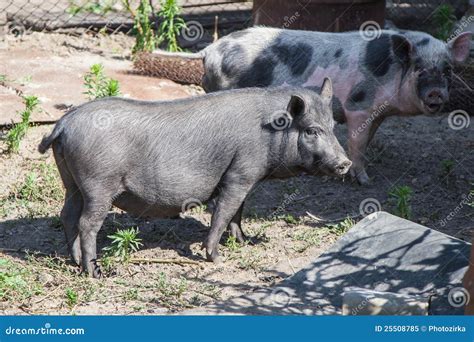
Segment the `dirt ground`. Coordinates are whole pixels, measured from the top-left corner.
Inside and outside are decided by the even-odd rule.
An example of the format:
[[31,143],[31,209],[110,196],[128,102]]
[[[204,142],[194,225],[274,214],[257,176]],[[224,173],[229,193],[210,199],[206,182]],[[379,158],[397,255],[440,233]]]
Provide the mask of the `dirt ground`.
[[[466,197],[474,187],[474,125],[457,131],[449,127],[446,114],[434,117],[390,118],[379,130],[368,154],[369,164],[368,171],[373,183],[362,187],[348,179],[302,176],[286,180],[268,180],[259,185],[251,194],[245,206],[243,228],[251,241],[243,246],[224,235],[219,252],[224,256],[224,263],[217,265],[205,261],[200,245],[207,235],[210,215],[202,206],[185,213],[182,218],[171,220],[149,220],[133,218],[117,210],[111,211],[99,235],[98,244],[99,251],[112,243],[108,236],[118,229],[138,227],[143,245],[130,262],[111,264],[104,279],[90,279],[78,274],[78,269],[69,262],[64,236],[59,220],[63,192],[51,153],[42,156],[36,150],[41,137],[52,129],[52,125],[41,125],[30,128],[17,155],[0,154],[0,313],[7,314],[161,314],[178,312],[273,285],[304,267],[322,253],[362,217],[361,203],[380,203],[379,209],[397,214],[397,205],[389,193],[396,186],[409,186],[412,191],[409,207],[412,220],[461,239],[470,240],[474,226],[474,210],[466,204]],[[112,58],[101,39],[80,40],[83,48],[70,47],[79,41],[72,37],[68,48],[71,54],[80,54],[85,50],[99,53],[106,58]],[[116,42],[125,57],[132,41]],[[338,125],[335,131],[345,144],[346,127]],[[33,39],[13,42],[24,48],[32,48]],[[52,55],[56,54],[55,43],[43,37],[49,46]],[[0,141],[0,152],[5,149],[5,143]]]

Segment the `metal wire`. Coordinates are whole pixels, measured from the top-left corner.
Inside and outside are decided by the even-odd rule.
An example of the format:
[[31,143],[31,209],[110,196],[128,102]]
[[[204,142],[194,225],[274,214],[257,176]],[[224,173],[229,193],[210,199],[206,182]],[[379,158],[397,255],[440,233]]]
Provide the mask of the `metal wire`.
[[[9,33],[17,35],[22,34],[29,30],[36,31],[65,31],[76,32],[99,31],[111,33],[122,32],[129,33],[133,26],[132,18],[123,5],[121,0],[95,0],[91,1],[81,0],[0,0],[0,21],[6,22]],[[228,29],[231,25],[235,30],[250,25],[251,7],[251,1],[211,0],[181,0],[177,2],[182,6],[182,15],[186,21],[197,20],[208,30],[214,27],[215,15],[219,16],[219,28]],[[159,0],[150,1],[156,11],[158,8]],[[131,0],[132,4],[136,5],[138,1]]]
[[[131,16],[125,9],[121,0],[0,0],[0,22],[7,22],[7,29],[9,33],[17,35],[29,30],[40,31],[61,31],[75,33],[79,32],[98,31],[110,33],[119,32],[131,33],[133,22]],[[223,34],[252,25],[251,12],[252,0],[177,0],[182,9],[182,14],[186,21],[198,21],[211,35],[215,25],[215,17],[218,16],[218,27],[221,34]],[[433,33],[435,29],[432,18],[434,11],[438,6],[448,2],[440,0],[386,0],[386,18],[393,22],[398,28],[424,30]],[[455,9],[455,13],[458,18],[467,10],[468,0],[452,0],[448,3]],[[150,0],[153,7],[157,11],[160,0]],[[136,5],[139,0],[131,0],[131,3]]]

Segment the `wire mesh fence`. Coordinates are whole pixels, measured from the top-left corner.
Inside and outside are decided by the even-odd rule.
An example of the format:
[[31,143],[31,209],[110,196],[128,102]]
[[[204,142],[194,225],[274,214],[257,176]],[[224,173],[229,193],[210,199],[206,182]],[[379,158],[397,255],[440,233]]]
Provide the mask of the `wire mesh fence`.
[[[100,31],[109,33],[120,32],[130,33],[133,27],[133,19],[126,9],[122,0],[0,0],[0,23],[5,24],[9,33],[17,35],[29,30],[40,31],[55,31],[76,32]],[[212,36],[212,32],[217,26],[220,35],[252,25],[252,0],[177,0],[182,9],[182,15],[186,21],[198,21],[208,33],[208,41]],[[422,30],[432,33],[436,33],[438,23],[433,16],[439,6],[445,4],[451,6],[454,16],[459,19],[466,11],[469,5],[469,0],[386,0],[386,19],[398,28]],[[154,10],[158,11],[160,0],[149,0]],[[130,0],[135,4],[140,0]],[[157,17],[153,18],[157,26]]]
[[[133,19],[121,0],[97,0],[93,1],[79,0],[0,0],[0,23],[6,24],[8,33],[19,35],[29,30],[38,31],[54,31],[75,32],[100,31],[109,33],[120,32],[130,33],[133,27]],[[204,1],[196,0],[180,0],[178,2],[182,9],[181,13],[186,21],[197,20],[207,29],[212,29],[216,23],[216,15],[219,30],[232,30],[244,28],[250,24],[252,2],[243,0],[208,0]],[[155,12],[159,9],[159,0],[149,0]],[[136,6],[138,1],[131,0],[131,4]],[[157,20],[154,16],[155,25]]]
[[[440,15],[446,16],[445,21],[458,19],[462,17],[469,8],[469,0],[452,0],[448,1],[444,0],[386,0],[386,19],[399,28],[405,29],[426,31],[436,35],[440,24],[438,18],[437,13],[444,12]],[[447,6],[450,8],[446,11],[437,11],[442,6]],[[454,18],[448,18],[451,12]]]

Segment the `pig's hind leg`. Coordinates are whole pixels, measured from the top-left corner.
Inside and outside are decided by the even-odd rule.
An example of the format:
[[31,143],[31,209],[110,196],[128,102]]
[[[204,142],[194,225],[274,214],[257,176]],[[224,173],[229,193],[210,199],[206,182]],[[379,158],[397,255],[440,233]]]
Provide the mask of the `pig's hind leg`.
[[95,278],[99,278],[101,276],[101,272],[96,260],[97,256],[97,248],[96,244],[97,240],[97,235],[111,207],[113,194],[105,189],[99,188],[94,188],[93,191],[85,189],[84,188],[82,193],[84,201],[83,202],[83,207],[79,221],[79,231],[81,244],[82,260],[82,270]]
[[244,243],[247,239],[245,235],[242,230],[241,223],[242,213],[244,204],[242,202],[242,204],[232,219],[229,225],[230,235],[234,237],[239,243]]
[[68,169],[65,161],[61,153],[55,150],[55,158],[60,175],[66,190],[64,205],[61,212],[60,217],[64,230],[69,252],[73,260],[77,265],[81,265],[81,250],[78,226],[79,218],[81,214],[83,201],[81,193],[72,176]]
[[75,187],[67,187],[66,190],[65,202],[60,217],[64,228],[66,239],[70,254],[73,260],[77,265],[81,265],[81,250],[78,226],[79,219],[81,214],[83,201],[82,196],[77,186]]

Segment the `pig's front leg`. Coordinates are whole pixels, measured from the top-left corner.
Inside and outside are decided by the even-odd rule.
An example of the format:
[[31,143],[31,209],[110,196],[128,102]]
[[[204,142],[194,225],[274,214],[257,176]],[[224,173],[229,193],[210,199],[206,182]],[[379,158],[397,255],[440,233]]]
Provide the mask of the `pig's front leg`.
[[224,181],[217,201],[215,210],[211,219],[211,229],[204,246],[206,250],[206,256],[209,261],[219,262],[218,245],[223,233],[230,223],[234,224],[233,220],[241,217],[238,214],[249,191],[256,182],[248,181],[247,177],[241,177],[237,174],[231,175],[227,174]]
[[346,112],[346,117],[348,128],[348,151],[349,157],[352,162],[352,165],[350,171],[352,176],[356,178],[360,185],[369,183],[369,178],[365,169],[365,154],[368,143],[369,143],[370,131],[372,124],[370,116],[367,112]]

